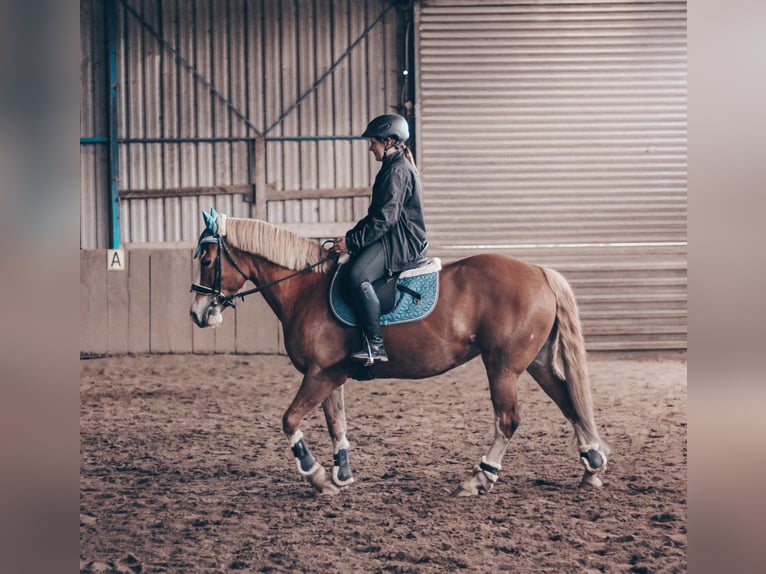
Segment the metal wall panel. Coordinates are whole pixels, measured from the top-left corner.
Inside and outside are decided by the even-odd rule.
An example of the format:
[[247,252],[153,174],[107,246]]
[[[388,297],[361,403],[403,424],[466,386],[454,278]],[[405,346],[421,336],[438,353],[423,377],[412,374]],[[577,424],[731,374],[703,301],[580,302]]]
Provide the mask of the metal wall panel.
[[[265,134],[265,180],[275,192],[371,186],[376,168],[363,140],[287,140],[283,138],[358,137],[371,116],[389,111],[398,105],[398,55],[399,13],[386,0],[226,0],[115,0],[119,22],[118,67],[119,88],[120,190],[149,190],[253,184],[253,145],[241,140]],[[120,207],[122,244],[191,241],[199,234],[200,209],[212,207],[238,217],[255,216],[251,197],[241,194],[178,196],[122,200]],[[104,187],[105,160],[97,145],[83,146],[82,248],[106,248],[109,230],[108,187]],[[91,119],[91,112],[106,117],[105,71],[93,69],[90,58],[104,52],[103,2],[84,0],[81,5],[83,76],[83,117]],[[349,198],[300,198],[291,193],[288,200],[272,197],[266,213],[272,222],[347,222],[360,217],[367,204]],[[90,138],[100,129],[84,121],[81,136]]]
[[[106,138],[108,129],[106,111],[108,96],[106,80],[107,72],[105,46],[104,6],[102,2],[95,0],[82,0],[80,4],[80,40],[81,58],[80,81],[81,89],[80,132],[81,138]],[[80,208],[80,233],[82,246],[107,246],[109,238],[109,187],[107,167],[108,151],[106,143],[88,143],[80,147],[81,181]]]
[[495,3],[425,0],[418,10],[419,156],[426,198],[427,221],[433,253],[448,258],[479,251],[499,251],[558,268],[570,279],[578,296],[590,349],[686,348],[686,2],[612,1],[608,2],[548,1]]

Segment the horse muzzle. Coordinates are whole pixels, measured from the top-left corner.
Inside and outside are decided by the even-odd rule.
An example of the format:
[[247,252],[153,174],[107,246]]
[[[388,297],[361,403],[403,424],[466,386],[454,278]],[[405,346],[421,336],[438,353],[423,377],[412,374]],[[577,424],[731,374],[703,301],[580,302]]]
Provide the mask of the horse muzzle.
[[210,297],[198,296],[195,300],[190,309],[190,315],[193,322],[198,326],[202,328],[209,327],[215,328],[222,323],[223,319],[220,306],[216,303],[214,299]]

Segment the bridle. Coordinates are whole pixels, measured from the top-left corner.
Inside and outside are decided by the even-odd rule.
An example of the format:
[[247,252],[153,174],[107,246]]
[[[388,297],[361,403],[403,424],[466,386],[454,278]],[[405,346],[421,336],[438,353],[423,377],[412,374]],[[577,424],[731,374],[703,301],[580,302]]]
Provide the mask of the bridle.
[[198,243],[197,249],[195,253],[195,258],[201,254],[202,246],[206,244],[217,244],[218,248],[215,260],[215,272],[214,276],[213,287],[204,286],[198,283],[193,283],[190,291],[202,294],[215,296],[217,305],[221,305],[224,307],[234,307],[235,304],[232,296],[227,296],[222,291],[222,260],[221,253],[223,252],[227,259],[240,274],[247,280],[249,277],[241,268],[233,258],[222,236],[215,234],[207,235],[203,234]]
[[[191,286],[191,292],[207,295],[213,295],[216,299],[215,304],[225,307],[236,307],[234,298],[239,298],[242,302],[246,296],[257,293],[274,285],[310,271],[332,259],[333,255],[331,251],[329,255],[312,264],[308,265],[304,268],[284,277],[245,291],[241,291],[230,296],[222,293],[222,260],[221,253],[223,252],[229,262],[246,280],[251,279],[241,268],[231,254],[223,236],[206,232],[200,239],[195,254],[195,259],[201,252],[203,244],[218,244],[215,262],[215,274],[212,288],[194,282]],[[326,240],[322,245],[324,249],[328,243],[333,244],[334,240]]]

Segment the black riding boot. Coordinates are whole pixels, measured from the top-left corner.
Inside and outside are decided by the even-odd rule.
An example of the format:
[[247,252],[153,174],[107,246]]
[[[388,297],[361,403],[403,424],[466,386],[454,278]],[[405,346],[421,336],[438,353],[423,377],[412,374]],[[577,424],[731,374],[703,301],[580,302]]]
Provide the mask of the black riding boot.
[[363,282],[354,294],[359,321],[363,327],[364,340],[365,344],[361,350],[350,355],[351,360],[365,362],[365,366],[370,366],[376,361],[387,362],[388,358],[383,343],[379,318],[380,310],[380,303],[372,285],[368,282]]

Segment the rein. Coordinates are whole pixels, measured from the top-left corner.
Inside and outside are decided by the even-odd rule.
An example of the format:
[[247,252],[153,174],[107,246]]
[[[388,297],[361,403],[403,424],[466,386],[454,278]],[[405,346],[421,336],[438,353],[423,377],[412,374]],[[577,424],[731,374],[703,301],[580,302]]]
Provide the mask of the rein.
[[[216,257],[216,269],[214,287],[209,287],[196,283],[192,284],[190,291],[206,295],[214,295],[217,299],[217,303],[227,307],[236,307],[234,298],[239,298],[243,302],[245,297],[251,295],[308,272],[332,259],[332,255],[323,258],[315,263],[307,265],[306,267],[286,276],[245,291],[238,292],[230,296],[224,294],[221,290],[222,277],[221,270],[221,251],[225,254],[227,259],[232,265],[246,280],[251,279],[239,266],[227,247],[223,236],[216,235],[201,239],[198,244],[211,243],[217,243],[219,248]],[[335,243],[331,240],[327,240],[322,244],[323,248],[328,243]]]

